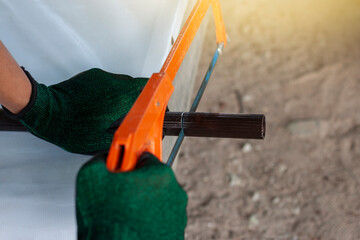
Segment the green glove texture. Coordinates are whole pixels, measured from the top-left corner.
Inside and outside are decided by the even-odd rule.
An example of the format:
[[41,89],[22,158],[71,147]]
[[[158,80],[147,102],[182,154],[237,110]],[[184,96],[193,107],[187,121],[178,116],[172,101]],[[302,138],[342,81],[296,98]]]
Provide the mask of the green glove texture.
[[100,69],[90,69],[60,83],[48,87],[42,84],[38,84],[26,70],[25,72],[32,84],[32,95],[29,104],[19,113],[15,115],[4,108],[4,111],[11,117],[16,119],[26,126],[31,133],[68,151],[76,153],[91,153],[108,150],[112,141],[113,135],[107,131],[113,122],[125,116],[136,100],[142,89],[147,83],[148,78],[133,78],[126,75],[114,74],[106,72]]
[[78,227],[78,240],[171,240],[184,239],[184,233],[187,221],[186,209],[187,201],[187,196],[185,192],[178,183],[171,169],[159,161],[156,157],[149,153],[145,153],[140,160],[136,170],[130,172],[118,173],[112,173],[108,171],[105,165],[107,154],[103,153],[97,155],[83,166],[78,173],[76,184],[76,212]]

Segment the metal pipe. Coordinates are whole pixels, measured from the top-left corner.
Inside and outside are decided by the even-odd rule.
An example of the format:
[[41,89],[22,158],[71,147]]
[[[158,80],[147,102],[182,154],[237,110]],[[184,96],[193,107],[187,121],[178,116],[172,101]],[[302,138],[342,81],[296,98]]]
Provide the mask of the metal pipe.
[[[264,139],[266,126],[265,120],[265,116],[260,114],[226,114],[220,113],[176,112],[166,112],[164,120],[163,128],[165,136],[178,136],[182,130],[185,136],[194,137],[234,138],[251,139]],[[28,131],[21,123],[6,116],[3,111],[0,111],[0,131]]]
[[0,113],[0,131],[27,131],[25,127],[18,121],[12,119],[5,115],[4,111],[1,108]]
[[266,127],[265,116],[261,114],[228,114],[216,113],[182,112],[167,112],[165,115],[164,123],[163,127],[165,136],[178,136],[181,130],[185,131],[183,136],[196,137],[232,138],[251,139],[264,139]]

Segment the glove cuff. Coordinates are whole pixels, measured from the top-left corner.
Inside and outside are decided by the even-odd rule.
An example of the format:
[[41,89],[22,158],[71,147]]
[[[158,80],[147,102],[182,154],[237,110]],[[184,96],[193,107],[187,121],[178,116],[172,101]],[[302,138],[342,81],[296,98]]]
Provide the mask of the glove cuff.
[[4,113],[9,117],[16,120],[20,120],[34,105],[36,101],[37,95],[37,83],[28,71],[23,67],[21,67],[24,72],[29,80],[32,88],[31,95],[29,103],[19,112],[20,113],[14,114],[7,109],[3,106]]

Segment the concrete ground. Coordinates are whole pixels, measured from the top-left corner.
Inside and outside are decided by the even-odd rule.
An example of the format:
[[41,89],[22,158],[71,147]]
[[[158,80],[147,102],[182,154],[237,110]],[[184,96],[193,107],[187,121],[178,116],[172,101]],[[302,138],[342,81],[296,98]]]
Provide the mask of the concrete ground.
[[[236,113],[265,113],[267,118],[267,132],[265,141],[253,140],[213,139],[189,138],[185,140],[178,160],[177,177],[189,195],[187,239],[238,239],[295,240],[299,239],[322,240],[338,239],[345,240],[360,239],[360,49],[360,0],[221,0],[224,19],[231,42],[220,59],[198,111]],[[215,36],[213,24],[209,24],[206,41],[204,45],[196,86],[200,83],[215,49]]]

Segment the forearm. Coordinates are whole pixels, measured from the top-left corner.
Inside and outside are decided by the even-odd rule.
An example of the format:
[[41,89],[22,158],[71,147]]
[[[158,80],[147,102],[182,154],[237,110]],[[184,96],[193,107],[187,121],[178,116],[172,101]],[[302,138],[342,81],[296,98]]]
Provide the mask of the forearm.
[[0,104],[7,108],[10,111],[15,114],[20,112],[28,103],[30,99],[31,93],[31,84],[23,71],[14,59],[6,48],[0,40]]

